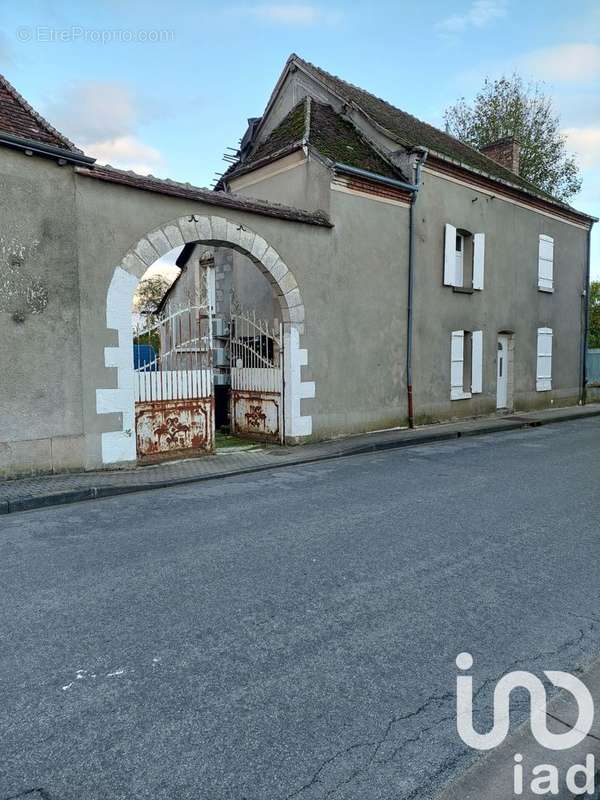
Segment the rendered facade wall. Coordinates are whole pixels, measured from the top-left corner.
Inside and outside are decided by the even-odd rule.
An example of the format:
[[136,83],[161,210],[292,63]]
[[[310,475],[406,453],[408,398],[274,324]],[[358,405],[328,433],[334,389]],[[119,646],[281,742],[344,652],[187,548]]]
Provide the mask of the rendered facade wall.
[[[498,332],[512,332],[513,403],[517,411],[578,402],[580,380],[580,347],[582,327],[582,295],[585,285],[588,234],[582,228],[505,200],[501,196],[452,182],[425,171],[416,209],[415,360],[415,405],[419,420],[426,421],[490,413],[496,409],[496,350]],[[443,284],[444,223],[473,232],[485,232],[485,278],[483,290],[464,295]],[[469,399],[449,403],[450,369],[450,333],[458,329],[483,331],[483,391]],[[552,391],[536,392],[537,327],[551,327],[554,333]],[[554,237],[554,293],[538,290],[538,244],[540,233]]]
[[[95,180],[41,158],[30,158],[4,147],[0,152],[0,237],[6,277],[0,308],[2,330],[0,412],[3,425],[0,446],[0,475],[101,467],[120,455],[131,461],[136,453],[125,439],[132,427],[124,407],[128,355],[121,348],[135,283],[155,257],[191,238],[190,214],[229,218],[232,238],[242,236],[240,225],[257,233],[278,252],[285,267],[274,293],[297,292],[302,301],[287,335],[295,354],[288,364],[287,381],[295,387],[293,418],[311,420],[290,424],[291,437],[319,439],[406,423],[406,319],[409,210],[407,204],[387,202],[333,189],[330,170],[312,158],[242,189],[243,194],[329,212],[334,227],[330,229],[216,207]],[[425,421],[494,412],[497,332],[513,332],[514,408],[525,409],[578,401],[581,315],[587,244],[587,231],[479,190],[460,185],[426,172],[416,206],[414,389],[417,420]],[[471,295],[459,294],[443,284],[443,230],[446,222],[486,235],[485,289]],[[468,400],[450,401],[450,333],[456,329],[483,330],[484,355],[483,392]],[[553,391],[535,392],[536,330],[543,325],[554,331]],[[551,295],[537,290],[537,247],[540,232],[555,238],[555,291]],[[22,263],[9,263],[13,238],[24,246]],[[216,247],[227,243],[228,224],[223,222],[220,236],[205,243]]]
[[78,257],[75,230],[75,184],[72,170],[47,160],[29,157],[4,147],[0,153],[0,355],[0,476],[13,474],[16,464],[21,471],[77,468],[82,464],[84,454],[80,337]]

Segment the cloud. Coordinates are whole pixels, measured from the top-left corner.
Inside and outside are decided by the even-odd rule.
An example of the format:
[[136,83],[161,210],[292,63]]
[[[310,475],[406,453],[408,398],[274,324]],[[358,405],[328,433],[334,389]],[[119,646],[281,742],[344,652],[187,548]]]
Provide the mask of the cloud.
[[130,133],[139,120],[139,112],[128,86],[118,82],[107,82],[90,80],[73,83],[67,87],[61,96],[47,105],[46,112],[53,124],[74,139],[85,142],[114,138]]
[[453,35],[461,33],[469,29],[474,28],[480,29],[486,27],[496,20],[506,16],[506,7],[505,0],[475,0],[465,12],[464,14],[458,14],[452,15],[438,22],[435,27],[438,32],[444,35]]
[[583,43],[572,43],[541,49],[525,55],[521,60],[524,67],[532,72],[539,78],[552,81],[590,81],[600,77],[600,45]]
[[133,135],[126,135],[107,140],[87,143],[85,149],[87,154],[97,159],[101,163],[106,163],[119,168],[128,169],[143,174],[155,173],[164,169],[164,162],[160,151],[153,147],[146,144]]
[[61,96],[48,103],[44,111],[51,123],[84,149],[86,153],[104,163],[125,169],[132,169],[143,174],[160,172],[164,169],[164,162],[160,151],[142,141],[136,132],[142,117],[141,110],[129,87],[121,82],[89,81],[72,82],[63,92]]
[[264,21],[278,24],[296,26],[310,26],[320,22],[331,23],[337,22],[340,18],[339,12],[325,11],[318,7],[310,4],[262,4],[242,9],[244,13]]
[[586,127],[588,128],[568,128],[561,131],[567,138],[568,148],[575,153],[581,166],[585,168],[589,168],[600,166],[600,128]]

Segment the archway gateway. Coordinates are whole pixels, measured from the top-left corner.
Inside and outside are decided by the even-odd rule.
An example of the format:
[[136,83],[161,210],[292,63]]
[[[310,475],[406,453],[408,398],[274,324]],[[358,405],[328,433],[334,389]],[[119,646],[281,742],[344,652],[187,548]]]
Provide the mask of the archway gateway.
[[301,367],[308,363],[307,351],[299,347],[300,335],[304,332],[305,312],[301,294],[294,275],[275,249],[261,236],[244,225],[221,216],[191,214],[171,221],[144,236],[126,255],[114,271],[107,295],[106,326],[118,332],[118,346],[105,348],[105,366],[117,369],[117,389],[96,389],[96,407],[99,414],[120,412],[122,419],[121,430],[102,433],[102,460],[105,465],[136,461],[135,382],[133,359],[133,335],[131,321],[131,309],[134,292],[140,279],[149,266],[174,248],[190,243],[196,243],[214,247],[228,247],[246,256],[266,276],[279,300],[282,322],[284,360],[282,388],[283,402],[282,422],[286,440],[297,440],[311,435],[312,417],[300,415],[301,398],[314,397],[315,383],[301,380]]

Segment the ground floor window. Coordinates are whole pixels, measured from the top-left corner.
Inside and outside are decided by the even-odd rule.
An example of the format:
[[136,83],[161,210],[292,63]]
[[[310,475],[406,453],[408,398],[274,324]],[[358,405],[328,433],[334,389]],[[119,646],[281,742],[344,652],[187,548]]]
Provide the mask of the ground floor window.
[[451,400],[469,399],[473,394],[482,393],[483,361],[483,339],[482,330],[474,331],[458,330],[451,333]]
[[552,352],[553,332],[551,328],[542,327],[537,329],[537,355],[536,378],[536,391],[547,391],[552,389]]

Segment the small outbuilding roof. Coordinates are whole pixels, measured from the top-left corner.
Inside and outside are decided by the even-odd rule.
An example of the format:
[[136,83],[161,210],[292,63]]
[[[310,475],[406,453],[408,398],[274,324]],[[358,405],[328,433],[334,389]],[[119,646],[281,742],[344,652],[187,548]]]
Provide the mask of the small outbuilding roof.
[[69,139],[57,130],[26,101],[4,76],[0,75],[0,130],[13,136],[65,150],[78,154],[82,153]]

